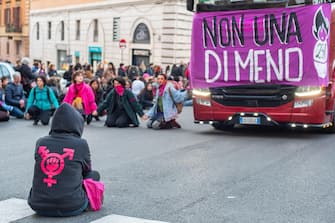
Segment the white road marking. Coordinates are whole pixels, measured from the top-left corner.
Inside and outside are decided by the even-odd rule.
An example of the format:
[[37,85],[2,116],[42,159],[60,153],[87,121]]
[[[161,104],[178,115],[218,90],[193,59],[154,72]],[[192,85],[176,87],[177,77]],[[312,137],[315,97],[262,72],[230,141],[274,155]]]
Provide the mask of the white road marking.
[[109,215],[91,222],[92,223],[168,223],[166,222],[158,221],[143,219],[131,217],[116,215]]
[[227,196],[228,199],[235,199],[237,197],[233,196]]
[[27,201],[23,199],[12,198],[10,199],[4,200],[0,202],[0,223],[8,223],[8,222],[20,219],[34,214],[34,211],[28,206]]
[[[12,198],[6,200],[0,201],[0,223],[7,223],[21,219],[35,214],[35,212],[31,209],[27,203],[27,201],[23,199]],[[166,223],[168,222],[157,221],[131,217],[111,214],[111,215],[106,216],[95,220],[89,223]]]

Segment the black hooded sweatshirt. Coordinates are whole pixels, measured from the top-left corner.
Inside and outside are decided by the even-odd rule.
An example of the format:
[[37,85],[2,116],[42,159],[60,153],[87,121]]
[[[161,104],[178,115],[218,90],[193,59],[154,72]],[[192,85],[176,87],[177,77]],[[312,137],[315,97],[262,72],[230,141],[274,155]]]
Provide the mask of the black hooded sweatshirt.
[[91,169],[91,164],[89,148],[87,142],[81,136],[83,132],[84,122],[83,118],[76,110],[64,102],[56,111],[53,118],[50,132],[48,136],[40,138],[36,143],[35,156],[35,162],[33,182],[32,188],[28,199],[28,203],[33,210],[46,211],[50,210],[69,211],[79,210],[84,204],[87,197],[82,185],[83,178]]

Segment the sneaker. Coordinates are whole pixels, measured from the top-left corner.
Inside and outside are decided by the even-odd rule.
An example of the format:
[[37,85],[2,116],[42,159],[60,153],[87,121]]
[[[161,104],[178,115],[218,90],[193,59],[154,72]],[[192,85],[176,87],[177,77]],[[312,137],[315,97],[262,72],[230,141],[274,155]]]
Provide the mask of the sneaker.
[[34,120],[33,125],[35,125],[33,126],[38,125],[39,120]]

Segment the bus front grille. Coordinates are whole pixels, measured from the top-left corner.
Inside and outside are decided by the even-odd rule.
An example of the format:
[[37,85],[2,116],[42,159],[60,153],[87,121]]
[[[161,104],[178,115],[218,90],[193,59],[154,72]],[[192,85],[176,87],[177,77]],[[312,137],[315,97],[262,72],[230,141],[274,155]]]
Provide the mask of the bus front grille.
[[220,104],[227,106],[257,107],[276,107],[291,102],[294,98],[294,94],[296,90],[297,86],[283,85],[273,85],[257,84],[255,85],[246,85],[234,86],[215,88],[210,89],[212,100]]

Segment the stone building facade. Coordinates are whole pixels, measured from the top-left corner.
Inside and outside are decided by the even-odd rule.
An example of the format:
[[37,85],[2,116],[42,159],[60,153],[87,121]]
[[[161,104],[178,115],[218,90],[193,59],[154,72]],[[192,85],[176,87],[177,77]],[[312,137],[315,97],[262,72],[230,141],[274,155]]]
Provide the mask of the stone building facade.
[[189,61],[190,57],[192,14],[186,10],[186,0],[131,0],[127,1],[117,0],[103,0],[99,1],[85,0],[74,0],[70,1],[62,0],[55,1],[45,0],[31,0],[30,25],[30,59],[56,64],[59,70],[65,64],[84,63],[88,62],[94,66],[101,62],[113,62],[117,67],[119,63],[138,65],[143,62],[147,64],[152,63],[164,66]]
[[18,59],[24,57],[29,56],[29,18],[30,0],[0,0],[0,60],[6,60],[10,61],[14,63]]

